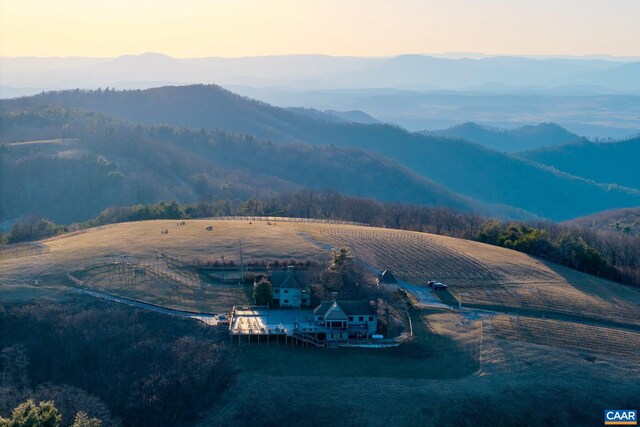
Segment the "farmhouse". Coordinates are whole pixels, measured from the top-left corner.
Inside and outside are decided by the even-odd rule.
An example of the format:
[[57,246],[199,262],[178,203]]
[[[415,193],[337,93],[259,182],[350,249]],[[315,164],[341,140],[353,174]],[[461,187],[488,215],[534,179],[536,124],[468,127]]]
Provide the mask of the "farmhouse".
[[377,313],[374,305],[368,301],[324,301],[313,310],[315,323],[321,326],[322,324],[327,340],[345,340],[351,337],[368,337],[376,333],[377,327]]
[[281,307],[297,308],[310,306],[311,302],[310,289],[309,285],[302,282],[293,267],[288,267],[286,271],[275,271],[271,273],[272,295],[273,302],[278,304]]
[[267,338],[273,336],[284,336],[285,342],[289,340],[316,346],[336,346],[341,343],[345,343],[350,339],[369,338],[377,332],[377,314],[375,303],[367,301],[343,301],[331,300],[320,303],[314,310],[306,309],[289,309],[285,310],[271,309],[267,307],[235,307],[231,313],[229,331],[231,336],[241,337],[246,336],[249,343],[252,337],[266,336]]

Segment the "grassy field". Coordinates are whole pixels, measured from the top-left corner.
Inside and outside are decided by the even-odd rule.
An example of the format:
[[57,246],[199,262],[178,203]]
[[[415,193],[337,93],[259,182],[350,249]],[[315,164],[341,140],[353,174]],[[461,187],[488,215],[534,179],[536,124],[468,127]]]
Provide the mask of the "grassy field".
[[[57,287],[61,285],[74,285],[65,277],[68,272],[86,283],[88,287],[102,290],[154,303],[163,303],[174,308],[220,311],[228,310],[235,304],[248,304],[247,291],[237,286],[209,284],[194,291],[192,286],[179,275],[178,282],[150,274],[148,266],[156,267],[166,272],[168,268],[160,255],[164,252],[174,254],[194,260],[207,261],[220,261],[223,255],[226,262],[239,263],[241,246],[245,262],[263,260],[284,262],[290,260],[313,260],[325,263],[329,259],[326,252],[300,236],[295,223],[271,223],[259,221],[233,221],[197,220],[178,226],[176,221],[151,221],[116,224],[68,234],[43,241],[37,250],[32,246],[7,247],[0,250],[0,284],[25,284],[34,285],[37,279],[39,286]],[[142,265],[148,274],[139,274],[131,284],[124,279],[125,274],[118,274],[113,267],[115,262]],[[205,231],[211,225],[214,231]]]
[[272,343],[249,344],[245,340],[239,345],[243,349],[239,361],[245,370],[263,375],[282,375],[294,377],[352,377],[421,378],[458,378],[470,375],[479,370],[478,357],[480,338],[480,323],[464,324],[460,322],[459,315],[432,310],[413,311],[412,316],[416,338],[409,344],[399,347],[383,349],[368,349],[354,348],[343,351],[334,351],[329,349],[292,347],[283,349],[283,346]]
[[[611,404],[634,407],[640,394],[637,382],[639,358],[630,359],[628,355],[636,349],[633,344],[622,354],[606,352],[596,338],[597,351],[592,350],[588,332],[575,325],[557,321],[551,338],[547,338],[544,329],[529,325],[530,319],[510,320],[507,315],[469,319],[458,312],[426,309],[413,312],[416,340],[392,351],[374,352],[357,349],[313,350],[261,344],[245,345],[238,348],[239,379],[199,425],[249,424],[252,419],[259,419],[262,425],[284,425],[427,426],[600,425],[603,407]],[[605,344],[629,338],[635,343],[640,337],[637,333],[622,333]],[[579,332],[581,339],[577,346],[569,338]]]
[[[208,412],[202,425],[250,424],[257,419],[264,425],[296,425],[341,424],[339,416],[349,420],[349,425],[599,425],[604,407],[634,407],[640,399],[638,346],[640,342],[640,291],[532,258],[524,254],[478,243],[428,234],[355,226],[300,222],[193,220],[180,227],[173,221],[151,221],[113,225],[49,239],[39,245],[1,248],[0,255],[0,297],[13,301],[55,294],[54,290],[75,286],[65,275],[70,272],[87,287],[177,308],[218,311],[249,302],[247,290],[237,285],[202,283],[189,272],[176,270],[159,254],[166,253],[209,262],[224,258],[238,263],[242,246],[244,260],[314,260],[327,264],[329,247],[348,247],[357,259],[376,269],[391,268],[399,279],[422,286],[432,278],[450,284],[448,291],[435,293],[452,305],[462,301],[464,310],[413,309],[414,340],[397,348],[379,350],[345,349],[334,350],[293,348],[271,343],[236,345],[234,355],[240,376],[215,407]],[[153,271],[167,271],[165,276]]]
[[[169,253],[195,260],[214,262],[224,258],[239,264],[241,247],[245,262],[264,260],[313,260],[326,264],[330,258],[326,247],[348,247],[356,258],[377,269],[391,268],[398,278],[421,286],[429,279],[443,280],[450,286],[448,303],[461,302],[464,307],[484,308],[506,312],[519,312],[535,316],[577,316],[581,319],[640,327],[640,290],[610,282],[553,264],[546,263],[518,252],[474,242],[429,234],[358,226],[299,222],[279,222],[232,220],[192,220],[181,226],[169,220],[116,224],[69,234],[47,240],[38,245],[9,247],[0,250],[0,283],[48,285],[70,284],[65,274],[80,275],[87,284],[93,287],[158,303],[163,301],[176,308],[214,307],[219,310],[247,302],[246,292],[224,285],[202,287],[179,274],[175,281],[151,274],[154,266],[174,274],[159,254]],[[125,258],[131,263],[150,267],[131,283],[118,282],[108,266]],[[212,225],[213,231],[204,230]]]
[[616,322],[636,326],[640,325],[640,290],[581,273],[558,265],[543,262],[519,252],[475,242],[441,236],[391,230],[379,230],[361,227],[321,230],[313,237],[334,246],[345,246],[351,249],[355,256],[380,269],[390,268],[398,278],[417,284],[424,284],[431,279],[445,281],[450,287],[448,292],[465,306],[499,308],[511,311],[526,310],[540,314],[575,315],[599,321]]

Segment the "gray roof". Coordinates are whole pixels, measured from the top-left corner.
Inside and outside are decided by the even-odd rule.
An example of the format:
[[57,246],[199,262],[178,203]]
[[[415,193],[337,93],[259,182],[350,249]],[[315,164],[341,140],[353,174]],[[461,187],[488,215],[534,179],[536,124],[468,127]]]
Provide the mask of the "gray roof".
[[314,315],[324,316],[325,320],[346,320],[346,316],[363,315],[375,315],[376,311],[375,307],[365,300],[353,301],[347,301],[343,300],[341,301],[322,301],[314,310]]
[[385,269],[381,275],[382,281],[389,284],[394,284],[398,283],[397,280],[394,275],[390,269]]
[[364,300],[360,300],[356,301],[338,301],[344,312],[348,315],[373,315],[377,314],[376,311],[375,306],[368,301]]
[[334,301],[326,312],[325,311],[324,320],[336,320],[347,321],[348,317],[347,316],[341,307],[338,303]]
[[333,301],[322,301],[314,310],[314,315],[322,315],[322,317],[333,303]]
[[299,282],[296,277],[295,273],[292,271],[277,271],[271,273],[271,281],[272,287],[277,288],[301,288],[303,287]]

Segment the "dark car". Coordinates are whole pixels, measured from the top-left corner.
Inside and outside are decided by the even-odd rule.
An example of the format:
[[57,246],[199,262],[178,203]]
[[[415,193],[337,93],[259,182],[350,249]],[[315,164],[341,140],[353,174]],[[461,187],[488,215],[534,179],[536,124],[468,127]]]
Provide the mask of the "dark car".
[[433,287],[434,284],[439,282],[435,281],[437,280],[431,280],[427,282],[427,284],[429,287]]
[[440,282],[434,282],[432,286],[434,290],[442,290],[448,288],[448,285],[445,284]]

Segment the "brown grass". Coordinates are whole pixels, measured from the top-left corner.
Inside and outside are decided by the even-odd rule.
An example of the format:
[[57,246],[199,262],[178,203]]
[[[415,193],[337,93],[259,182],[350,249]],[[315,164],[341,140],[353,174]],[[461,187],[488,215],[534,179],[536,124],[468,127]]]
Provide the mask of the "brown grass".
[[332,245],[349,247],[357,257],[380,269],[391,268],[398,278],[417,284],[422,284],[431,279],[441,280],[450,285],[449,293],[464,305],[490,306],[496,308],[503,307],[510,310],[525,309],[540,313],[573,314],[602,321],[640,325],[640,290],[581,273],[561,266],[544,262],[519,252],[475,242],[441,236],[391,230],[381,230],[359,227],[323,230],[314,234],[315,238]]
[[[422,310],[413,315],[418,341],[398,350],[404,354],[360,353],[352,349],[312,350],[262,344],[237,347],[241,375],[200,425],[249,424],[249,418],[256,417],[266,425],[360,425],[365,426],[412,425],[591,425],[601,421],[602,408],[609,402],[630,403],[638,391],[636,382],[637,365],[621,356],[609,355],[604,359],[594,357],[588,348],[563,348],[560,340],[547,345],[538,343],[543,334],[530,343],[522,332],[516,339],[506,338],[498,319],[492,328],[486,328],[487,319],[469,321],[455,312]],[[574,326],[557,325],[560,331]]]
[[[115,224],[53,238],[43,242],[51,253],[0,258],[0,281],[9,282],[32,283],[42,273],[61,275],[110,261],[121,255],[128,255],[140,261],[155,261],[159,252],[168,252],[189,258],[213,261],[224,255],[226,261],[239,262],[239,248],[242,241],[245,261],[258,260],[314,259],[324,263],[328,260],[327,252],[311,242],[308,237],[328,245],[349,247],[355,256],[380,269],[391,268],[399,278],[417,284],[423,284],[430,279],[444,280],[450,285],[450,293],[465,305],[500,307],[510,310],[522,309],[539,313],[578,314],[584,317],[640,326],[640,290],[624,286],[541,261],[518,252],[470,241],[422,233],[347,225],[284,222],[248,221],[188,220],[185,226],[176,226],[176,221],[164,220]],[[204,231],[207,225],[213,225],[213,232]],[[239,293],[238,304],[246,301]],[[161,234],[161,230],[168,230],[169,234]]]
[[[238,379],[209,413],[203,425],[221,425],[259,423],[278,425],[348,424],[353,425],[590,425],[600,421],[603,407],[629,404],[638,395],[636,351],[640,333],[611,327],[610,322],[639,326],[640,291],[550,264],[510,250],[447,237],[356,226],[281,222],[270,226],[266,222],[194,220],[179,228],[174,221],[152,221],[114,225],[50,239],[44,242],[51,252],[0,258],[0,283],[21,286],[38,278],[48,284],[70,284],[63,274],[73,271],[90,286],[104,287],[110,274],[104,265],[123,254],[141,261],[157,262],[156,253],[164,251],[191,258],[238,260],[238,240],[244,241],[245,259],[315,259],[326,263],[329,253],[311,242],[309,237],[330,246],[348,246],[356,257],[379,269],[391,267],[399,278],[421,285],[430,278],[445,280],[453,297],[461,299],[464,305],[473,304],[533,312],[534,317],[468,313],[430,309],[413,311],[415,342],[395,349],[376,350],[348,349],[335,350],[288,348],[272,343],[237,347],[235,356],[241,372]],[[188,301],[188,290],[171,301],[172,284],[153,277],[138,278],[135,288],[112,282],[110,291],[176,307],[193,308],[202,301]],[[212,289],[204,302],[217,309],[246,301],[246,293],[225,293],[231,289]],[[577,313],[601,326],[540,317],[548,313],[569,314]],[[208,224],[215,228],[211,233],[204,230]]]

